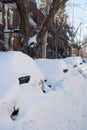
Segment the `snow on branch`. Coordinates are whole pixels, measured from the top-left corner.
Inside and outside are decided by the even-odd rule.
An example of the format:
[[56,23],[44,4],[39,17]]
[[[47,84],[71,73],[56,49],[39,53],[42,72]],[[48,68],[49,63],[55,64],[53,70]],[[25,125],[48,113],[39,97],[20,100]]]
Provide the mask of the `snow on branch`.
[[37,35],[35,33],[35,35],[29,38],[28,42],[28,46],[30,46],[32,48],[36,45],[37,41]]

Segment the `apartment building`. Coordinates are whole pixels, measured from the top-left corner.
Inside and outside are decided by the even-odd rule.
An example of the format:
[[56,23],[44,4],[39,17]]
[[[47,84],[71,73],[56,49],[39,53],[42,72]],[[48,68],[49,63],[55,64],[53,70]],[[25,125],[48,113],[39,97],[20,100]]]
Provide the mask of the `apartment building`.
[[5,48],[8,50],[14,50],[18,49],[17,44],[17,43],[19,39],[19,32],[18,34],[19,26],[19,21],[17,8],[15,3],[11,0],[0,0],[0,41],[3,45],[4,43]]

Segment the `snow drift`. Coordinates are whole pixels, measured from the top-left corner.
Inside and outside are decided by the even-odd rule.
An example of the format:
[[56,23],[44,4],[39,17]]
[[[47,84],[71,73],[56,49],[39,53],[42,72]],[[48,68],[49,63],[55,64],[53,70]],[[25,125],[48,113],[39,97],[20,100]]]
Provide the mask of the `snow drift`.
[[[85,66],[86,68],[86,64],[83,63],[75,68],[71,64],[71,62],[68,63],[63,60],[58,59],[52,60],[54,59],[38,59],[34,61],[33,59],[26,55],[20,52],[1,52],[0,55],[0,109],[0,129],[3,130],[57,130],[87,130],[87,105],[86,101],[87,97],[87,83],[86,79],[83,75],[83,73],[78,69],[82,70],[82,68],[86,71]],[[71,59],[71,58],[68,58],[69,61],[73,61],[73,63],[75,58]],[[43,84],[44,86],[45,93],[43,93],[42,88]],[[23,77],[20,82],[19,81],[19,77]],[[26,79],[26,84],[25,82],[23,83],[24,79]],[[46,84],[43,80],[47,80]]]

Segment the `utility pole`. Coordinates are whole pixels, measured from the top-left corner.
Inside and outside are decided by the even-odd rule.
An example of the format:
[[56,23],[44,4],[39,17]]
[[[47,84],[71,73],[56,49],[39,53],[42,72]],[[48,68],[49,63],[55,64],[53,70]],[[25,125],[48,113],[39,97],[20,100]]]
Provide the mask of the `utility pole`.
[[73,45],[74,41],[74,2],[73,0],[72,7],[72,35],[71,42]]
[[74,1],[72,4],[72,27],[74,27]]

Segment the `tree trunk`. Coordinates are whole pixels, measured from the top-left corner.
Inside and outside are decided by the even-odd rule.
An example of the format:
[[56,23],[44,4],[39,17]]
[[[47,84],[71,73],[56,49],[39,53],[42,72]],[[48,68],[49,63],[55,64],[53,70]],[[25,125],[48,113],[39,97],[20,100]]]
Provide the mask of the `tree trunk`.
[[47,42],[47,32],[46,32],[43,38],[42,51],[42,58],[46,58],[46,54]]
[[[44,34],[43,38],[42,51],[42,58],[46,58],[46,51],[47,43],[47,39],[48,31],[46,31],[45,36]],[[50,0],[46,0],[46,13],[45,11],[46,16],[46,18],[49,13],[51,3]]]
[[27,6],[28,0],[14,0],[15,4],[16,3],[18,10],[20,18],[20,33],[23,39],[22,43],[23,41],[23,48],[24,46],[23,50],[25,53],[28,46],[29,32],[30,31],[29,28],[29,23],[28,10]]

